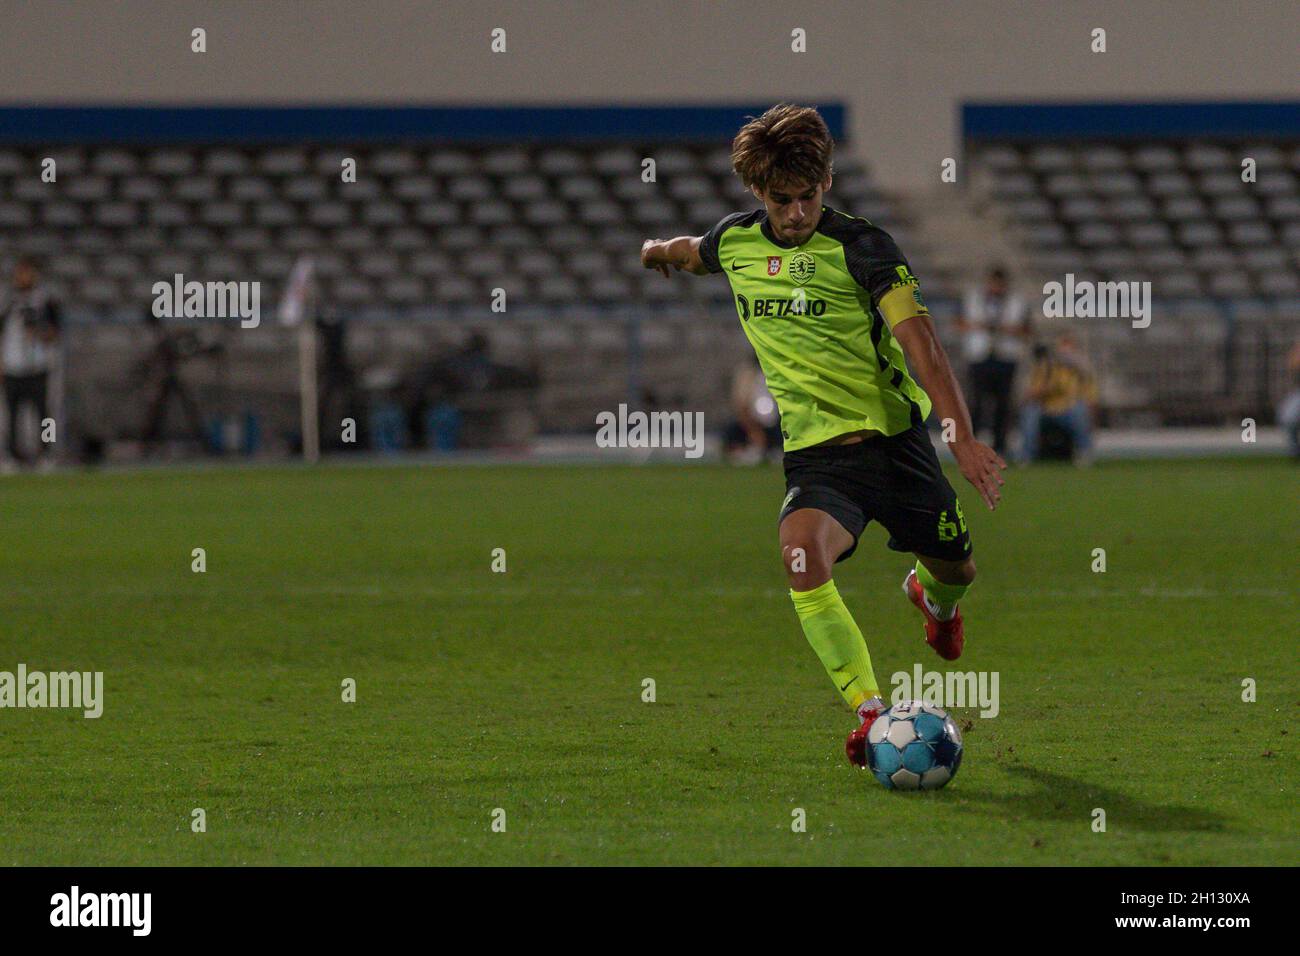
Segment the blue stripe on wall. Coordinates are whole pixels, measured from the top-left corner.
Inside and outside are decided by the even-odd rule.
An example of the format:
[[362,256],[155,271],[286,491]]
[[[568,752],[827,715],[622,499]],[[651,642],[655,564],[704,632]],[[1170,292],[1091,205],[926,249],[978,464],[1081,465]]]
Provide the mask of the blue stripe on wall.
[[[50,142],[297,143],[307,141],[450,141],[465,142],[677,139],[730,141],[747,115],[761,114],[771,103],[742,106],[428,107],[287,106],[283,107],[147,107],[57,106],[0,108],[0,142]],[[819,107],[834,137],[843,137],[846,112],[842,104],[828,104]]]
[[1137,103],[973,103],[962,106],[963,135],[969,139],[1134,138],[1247,137],[1300,138],[1300,102],[1145,102]]

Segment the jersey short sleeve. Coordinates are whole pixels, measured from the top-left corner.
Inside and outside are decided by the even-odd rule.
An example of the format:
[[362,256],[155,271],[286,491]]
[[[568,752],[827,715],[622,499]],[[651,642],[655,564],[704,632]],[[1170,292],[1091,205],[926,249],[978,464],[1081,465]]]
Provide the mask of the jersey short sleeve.
[[718,273],[724,270],[719,259],[719,247],[724,232],[729,228],[739,223],[751,214],[737,212],[726,216],[710,229],[702,238],[699,250],[700,257],[709,273]]
[[904,320],[918,314],[929,314],[922,298],[917,279],[912,275],[909,265],[891,236],[877,226],[864,222],[844,244],[845,263],[854,279],[869,295],[891,329]]

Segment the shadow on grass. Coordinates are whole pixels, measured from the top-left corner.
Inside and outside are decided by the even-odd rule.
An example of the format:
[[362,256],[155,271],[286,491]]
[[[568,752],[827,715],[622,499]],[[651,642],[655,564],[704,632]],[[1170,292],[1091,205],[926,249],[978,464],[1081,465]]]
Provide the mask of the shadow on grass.
[[1093,808],[1105,810],[1108,828],[1132,828],[1148,832],[1219,831],[1227,829],[1228,819],[1215,811],[1171,803],[1157,804],[1096,784],[1022,765],[1004,767],[1007,774],[1035,785],[1035,790],[1028,793],[997,792],[962,788],[959,793],[964,800],[982,809],[992,809],[1009,819],[1031,819],[1049,821],[1090,821]]

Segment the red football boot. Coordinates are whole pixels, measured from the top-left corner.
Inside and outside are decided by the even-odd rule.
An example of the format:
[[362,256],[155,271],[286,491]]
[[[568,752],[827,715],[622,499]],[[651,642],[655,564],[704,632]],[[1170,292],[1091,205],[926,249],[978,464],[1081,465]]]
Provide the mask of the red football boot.
[[954,609],[953,617],[946,621],[941,621],[935,617],[926,604],[924,597],[924,590],[914,570],[910,570],[903,584],[903,588],[910,601],[921,611],[925,619],[926,642],[945,660],[956,660],[962,653],[964,642],[964,632],[962,619],[959,609]]
[[863,704],[858,713],[861,720],[860,726],[851,732],[846,740],[845,748],[847,757],[853,765],[865,769],[868,765],[866,752],[868,731],[875,720],[886,708],[880,698],[875,698]]

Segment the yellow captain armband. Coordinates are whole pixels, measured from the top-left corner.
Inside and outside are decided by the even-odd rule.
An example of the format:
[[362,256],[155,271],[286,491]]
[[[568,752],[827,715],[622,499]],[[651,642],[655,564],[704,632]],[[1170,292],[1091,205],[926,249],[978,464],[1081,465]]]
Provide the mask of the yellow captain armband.
[[929,314],[920,292],[918,284],[914,281],[897,284],[881,297],[878,303],[878,308],[891,330],[901,322],[915,315]]

